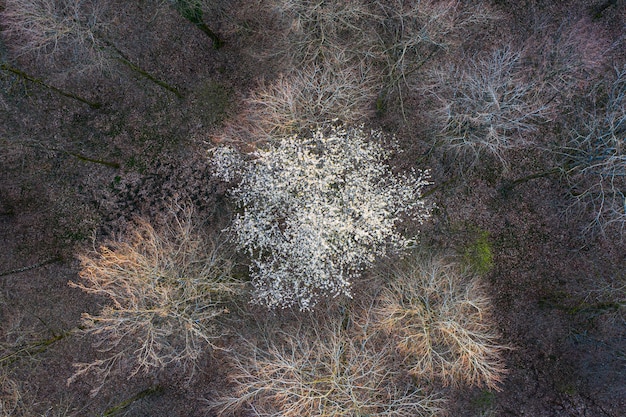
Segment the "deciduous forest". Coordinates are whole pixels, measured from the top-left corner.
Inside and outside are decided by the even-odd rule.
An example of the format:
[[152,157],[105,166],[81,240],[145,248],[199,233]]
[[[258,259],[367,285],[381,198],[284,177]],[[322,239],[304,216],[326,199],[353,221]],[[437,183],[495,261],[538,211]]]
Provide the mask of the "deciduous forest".
[[451,416],[626,417],[626,3],[622,0],[482,0],[0,0],[0,417],[164,416],[387,417]]

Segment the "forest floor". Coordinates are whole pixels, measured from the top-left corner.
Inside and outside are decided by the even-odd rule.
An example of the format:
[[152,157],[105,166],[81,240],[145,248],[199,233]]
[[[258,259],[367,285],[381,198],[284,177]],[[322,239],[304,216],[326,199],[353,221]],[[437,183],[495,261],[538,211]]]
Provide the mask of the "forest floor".
[[[99,355],[91,340],[78,332],[82,312],[96,313],[105,301],[67,285],[78,280],[80,265],[76,255],[90,249],[95,243],[122,234],[137,216],[157,222],[174,202],[191,202],[197,214],[218,230],[231,213],[225,187],[212,177],[207,154],[217,132],[240,112],[243,99],[263,80],[275,80],[280,66],[258,51],[271,45],[271,36],[258,36],[272,24],[255,13],[256,2],[227,2],[204,13],[204,21],[225,40],[222,47],[214,50],[208,37],[171,7],[153,1],[115,2],[108,17],[115,25],[108,38],[127,60],[111,59],[104,70],[72,67],[64,55],[51,62],[45,54],[16,54],[11,36],[0,35],[0,221],[0,416],[211,416],[207,403],[223,385],[228,372],[220,352],[203,358],[196,376],[189,382],[180,368],[129,378],[115,373],[95,397],[89,393],[99,383],[85,376],[68,385],[75,363],[93,360]],[[406,97],[403,116],[374,104],[366,125],[394,134],[404,152],[392,161],[397,168],[430,168],[434,185],[428,197],[437,206],[420,235],[430,245],[461,255],[486,235],[493,265],[485,274],[501,339],[510,349],[503,354],[508,372],[500,390],[445,387],[449,416],[549,416],[626,417],[626,241],[622,231],[584,232],[594,214],[576,205],[568,182],[560,173],[562,158],[553,150],[564,144],[561,132],[568,116],[557,115],[532,134],[534,145],[506,151],[507,166],[487,157],[471,169],[443,151],[433,151],[422,110],[430,104],[417,93]],[[579,79],[581,91],[625,62],[626,10],[625,2],[572,0],[560,2],[493,0],[488,6],[503,16],[496,26],[471,42],[491,44],[501,38],[536,51],[537,63],[550,54],[546,45],[568,27],[588,65],[589,80]],[[168,89],[153,80],[166,80]]]

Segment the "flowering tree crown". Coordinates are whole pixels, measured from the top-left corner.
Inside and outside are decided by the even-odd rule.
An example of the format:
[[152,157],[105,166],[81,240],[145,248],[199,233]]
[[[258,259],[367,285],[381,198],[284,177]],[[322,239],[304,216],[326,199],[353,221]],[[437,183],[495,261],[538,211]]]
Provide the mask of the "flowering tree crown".
[[295,136],[282,139],[254,152],[247,162],[233,148],[218,148],[213,151],[214,173],[226,181],[239,180],[232,193],[241,210],[231,227],[241,248],[247,251],[253,260],[252,275],[256,301],[271,307],[285,307],[296,305],[303,309],[310,309],[321,296],[350,296],[350,285],[353,278],[390,250],[403,250],[415,239],[403,237],[395,228],[402,215],[410,215],[420,223],[429,217],[429,209],[422,196],[422,188],[428,184],[428,172],[414,171],[404,175],[394,175],[386,163],[390,154],[380,145],[382,134],[377,131],[366,132],[361,128],[334,128],[316,130],[309,137]]

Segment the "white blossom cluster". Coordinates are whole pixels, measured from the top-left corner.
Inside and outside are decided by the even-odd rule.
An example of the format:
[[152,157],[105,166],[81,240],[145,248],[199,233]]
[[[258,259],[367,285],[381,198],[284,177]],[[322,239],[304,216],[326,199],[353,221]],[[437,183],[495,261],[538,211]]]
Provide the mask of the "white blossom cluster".
[[233,149],[216,150],[213,154],[216,175],[226,180],[240,177],[240,182],[231,192],[241,209],[231,226],[240,247],[248,252],[253,261],[251,272],[257,301],[270,307],[298,306],[302,310],[310,309],[321,296],[350,296],[351,279],[390,250],[403,250],[414,240],[400,236],[395,227],[403,214],[408,214],[421,223],[429,216],[429,210],[421,194],[428,181],[428,172],[417,171],[405,176],[394,175],[387,164],[388,154],[380,144],[382,134],[376,131],[366,132],[359,128],[336,128],[319,129],[308,137],[292,136],[255,151],[251,160],[241,162],[235,174]]
[[238,175],[244,161],[239,152],[228,146],[221,146],[211,150],[210,155],[213,162],[213,175],[224,181],[229,182],[233,181]]

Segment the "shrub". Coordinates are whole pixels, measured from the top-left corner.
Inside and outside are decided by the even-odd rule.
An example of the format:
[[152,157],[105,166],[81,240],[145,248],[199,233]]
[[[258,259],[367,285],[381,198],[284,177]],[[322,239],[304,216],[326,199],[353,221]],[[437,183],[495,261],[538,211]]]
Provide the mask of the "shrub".
[[458,0],[440,1],[425,0],[419,1],[393,0],[385,2],[369,2],[360,0],[342,1],[275,0],[272,5],[283,22],[285,45],[281,48],[295,67],[313,64],[325,66],[330,57],[342,55],[345,63],[365,62],[372,67],[383,61],[392,76],[402,78],[409,73],[404,70],[413,65],[417,65],[435,50],[449,48],[462,39],[462,29],[491,20],[495,17],[484,5],[474,6],[462,5]]
[[458,154],[467,156],[475,163],[481,154],[486,153],[497,158],[506,166],[506,161],[503,154],[506,150],[527,145],[529,141],[524,135],[535,130],[539,122],[546,120],[550,108],[542,99],[542,87],[538,82],[524,79],[520,65],[520,55],[508,49],[501,49],[486,57],[476,56],[471,58],[464,67],[452,66],[444,70],[436,70],[434,74],[435,80],[429,91],[439,104],[436,113],[441,128],[439,137],[444,146]]
[[108,65],[109,58],[105,51],[104,44],[98,39],[98,34],[105,30],[106,25],[100,18],[104,14],[102,2],[92,0],[88,1],[76,0],[6,0],[4,9],[0,14],[0,25],[3,30],[3,35],[8,36],[13,49],[19,54],[35,54],[39,57],[54,58],[64,57],[73,63],[80,62],[87,66],[95,66],[101,68]]
[[248,117],[254,120],[257,126],[269,137],[293,134],[304,128],[324,125],[335,119],[351,124],[360,123],[373,112],[375,99],[377,93],[375,80],[373,76],[367,73],[368,69],[361,66],[350,66],[343,62],[341,57],[335,57],[333,61],[329,58],[324,66],[311,66],[295,70],[291,74],[279,77],[274,83],[263,84],[246,100],[245,105],[249,112]]
[[[402,215],[409,214],[422,223],[430,214],[420,192],[427,183],[427,173],[417,172],[402,176],[393,174],[385,162],[388,155],[379,143],[382,137],[380,132],[351,128],[316,129],[310,136],[294,136],[282,139],[254,152],[253,159],[239,165],[240,182],[231,193],[242,211],[236,217],[231,228],[240,247],[248,252],[253,259],[252,277],[257,301],[271,307],[283,307],[298,305],[302,310],[312,307],[319,296],[350,296],[350,282],[360,271],[391,250],[403,250],[413,241],[398,234],[396,227]],[[213,159],[217,174],[232,180],[233,150],[216,149]]]
[[180,363],[185,366],[194,365],[200,355],[208,349],[218,347],[214,343],[221,333],[215,319],[228,312],[227,301],[242,291],[241,284],[232,279],[231,272],[232,263],[218,240],[207,238],[191,220],[192,213],[187,210],[184,215],[178,215],[161,230],[157,231],[145,220],[138,220],[136,227],[124,240],[107,242],[96,251],[81,256],[80,282],[70,282],[70,286],[79,288],[88,293],[103,296],[110,302],[96,315],[84,313],[82,323],[84,333],[96,339],[95,345],[106,357],[90,363],[76,364],[77,372],[70,380],[87,373],[95,373],[103,383],[116,364],[132,365],[131,377],[141,371],[146,372],[162,368],[172,363]]
[[287,0],[275,0],[275,7],[284,22],[285,30],[285,46],[281,49],[295,68],[305,65],[323,65],[329,57],[344,55],[347,62],[366,56],[368,51],[376,40],[375,34],[368,23],[368,19],[371,15],[365,3],[360,0],[350,1],[333,0],[329,1]]
[[583,127],[573,129],[569,145],[567,149],[569,167],[567,172],[579,202],[590,206],[594,217],[587,230],[598,228],[603,231],[615,227],[621,235],[626,228],[626,67],[615,70],[615,77],[610,81],[601,83],[593,93],[593,110],[583,114],[581,118],[587,121]]
[[[384,84],[387,88],[387,94],[395,93],[400,103],[400,108],[403,112],[403,96],[407,93],[406,89],[414,84],[415,74],[428,60],[438,53],[452,50],[460,45],[467,37],[467,29],[497,19],[497,15],[488,10],[484,4],[473,5],[461,4],[456,0],[437,1],[427,0],[418,1],[393,0],[372,3],[371,23],[377,30],[378,44],[374,50],[376,58],[382,62]],[[424,77],[419,76],[419,81]]]
[[447,385],[459,385],[463,383],[497,389],[505,373],[504,363],[501,354],[506,348],[497,342],[498,337],[492,326],[490,302],[481,283],[473,276],[442,257],[415,259],[405,271],[396,271],[391,279],[385,276],[389,283],[380,300],[378,327],[394,339],[399,352],[404,355],[411,368],[410,372],[417,377],[437,378]]
[[21,407],[20,406],[22,401],[21,394],[18,384],[7,375],[3,368],[0,372],[0,417],[7,417],[19,415]]
[[320,126],[336,118],[349,125],[358,125],[386,106],[390,95],[397,97],[404,112],[402,103],[407,92],[408,79],[416,78],[414,73],[436,52],[450,48],[452,44],[458,44],[462,34],[469,26],[492,19],[483,5],[477,7],[461,5],[459,1],[414,1],[394,0],[387,2],[345,1],[273,0],[265,3],[266,9],[271,9],[272,19],[280,27],[272,42],[271,62],[281,61],[283,72],[277,79],[267,83],[263,83],[244,100],[241,114],[214,138],[216,142],[254,142],[262,138],[293,134],[310,125]]
[[556,26],[547,22],[538,23],[533,30],[534,35],[525,41],[525,47],[534,52],[526,58],[537,73],[543,78],[547,80],[547,84],[557,95],[557,101],[566,104],[572,100],[591,84],[604,70],[605,64],[618,47],[612,44],[606,30],[597,26],[589,16],[577,17],[573,15],[556,22]]
[[311,417],[364,416],[368,415],[402,417],[436,416],[440,414],[441,400],[408,382],[392,361],[392,353],[387,345],[375,343],[373,339],[353,337],[345,330],[321,320],[315,323],[311,332],[284,332],[279,340],[269,341],[266,347],[250,345],[251,353],[234,357],[229,378],[235,390],[234,395],[220,397],[213,405],[220,415],[231,415],[243,408],[251,408],[255,416],[290,417]]

